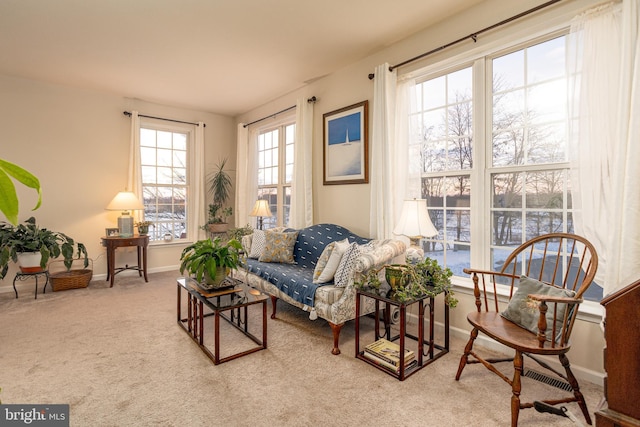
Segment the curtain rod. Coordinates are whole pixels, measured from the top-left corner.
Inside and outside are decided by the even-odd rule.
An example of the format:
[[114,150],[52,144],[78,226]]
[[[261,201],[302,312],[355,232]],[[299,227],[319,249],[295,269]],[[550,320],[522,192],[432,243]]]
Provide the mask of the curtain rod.
[[[167,121],[180,123],[194,125],[199,125],[199,123],[190,122],[164,118],[146,115],[138,114],[139,118],[140,117],[155,119]],[[131,117],[132,113],[124,110],[123,114],[127,116]],[[203,123],[203,127],[206,127],[206,124]]]
[[[270,115],[264,117],[243,125],[244,128],[248,128],[247,127],[254,124],[265,120],[270,118],[274,118],[279,114],[286,112],[295,108],[296,108],[296,105],[294,105],[286,108]],[[309,103],[315,103],[317,100],[316,96],[313,96],[307,99],[308,104]]]
[[[530,9],[511,17],[485,28],[449,43],[424,53],[395,65],[389,67],[389,71],[393,71],[395,69],[408,64],[457,44],[468,39],[472,39],[474,43],[477,42],[477,36],[481,34],[511,22],[559,2],[563,0],[552,0]],[[375,77],[375,73],[370,73],[367,77],[371,80]]]

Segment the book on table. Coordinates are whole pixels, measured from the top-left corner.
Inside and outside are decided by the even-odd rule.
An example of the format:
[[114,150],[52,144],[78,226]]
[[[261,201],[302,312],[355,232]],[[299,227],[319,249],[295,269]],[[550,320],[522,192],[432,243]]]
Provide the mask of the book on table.
[[[382,338],[366,346],[363,354],[366,356],[372,356],[389,364],[397,369],[400,365],[400,347],[398,344]],[[405,348],[404,361],[405,367],[413,360],[415,359],[415,353],[412,351]]]
[[[372,354],[365,351],[362,353],[364,357],[373,363],[386,369],[398,375],[400,371],[400,366],[392,364],[384,360],[377,357]],[[405,371],[418,363],[418,361],[414,358],[408,361],[405,361]]]

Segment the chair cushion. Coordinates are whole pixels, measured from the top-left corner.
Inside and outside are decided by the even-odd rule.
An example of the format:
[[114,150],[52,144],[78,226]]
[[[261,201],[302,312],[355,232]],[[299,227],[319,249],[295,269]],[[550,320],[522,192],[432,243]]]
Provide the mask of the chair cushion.
[[[501,313],[502,316],[529,331],[536,334],[538,333],[538,323],[539,317],[538,302],[528,298],[528,295],[533,294],[547,295],[557,297],[575,297],[575,292],[565,289],[555,287],[525,276],[521,276],[516,292],[513,295],[505,311]],[[550,304],[546,315],[548,327],[546,333],[547,339],[552,340],[553,315],[554,316],[553,304]],[[558,325],[561,325],[566,309],[566,304],[557,304],[557,313]],[[557,329],[555,339],[558,339],[562,331]]]
[[265,246],[259,258],[259,262],[286,263],[294,263],[293,250],[298,233],[297,231],[291,232],[276,232],[268,230],[264,231],[265,239]]

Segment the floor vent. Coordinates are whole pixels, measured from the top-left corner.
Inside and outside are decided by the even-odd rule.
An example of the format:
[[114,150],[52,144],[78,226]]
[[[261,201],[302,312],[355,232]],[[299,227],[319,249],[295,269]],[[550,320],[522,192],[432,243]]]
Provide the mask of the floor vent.
[[555,387],[567,391],[572,391],[572,388],[569,383],[548,376],[539,372],[528,369],[524,371],[524,376],[541,382]]

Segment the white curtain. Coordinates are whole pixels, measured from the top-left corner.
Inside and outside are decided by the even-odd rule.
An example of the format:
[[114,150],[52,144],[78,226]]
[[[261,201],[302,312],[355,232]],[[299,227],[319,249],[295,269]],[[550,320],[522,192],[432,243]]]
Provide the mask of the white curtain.
[[574,207],[577,211],[574,218],[576,232],[588,238],[596,247],[600,259],[596,281],[603,286],[605,296],[625,286],[640,276],[640,192],[638,188],[640,169],[636,163],[640,156],[640,44],[638,38],[639,0],[623,0],[622,5],[611,3],[586,12],[573,20],[570,34],[569,53],[571,71],[575,78],[571,90],[573,102],[571,106],[570,150],[572,174],[572,192]]
[[205,157],[204,142],[204,132],[205,126],[203,122],[199,122],[195,128],[194,155],[193,173],[194,181],[191,188],[194,199],[192,205],[194,214],[188,218],[189,229],[188,232],[190,236],[195,236],[196,240],[201,240],[207,237],[206,232],[199,227],[207,222],[207,214],[208,208],[205,201],[206,183]]
[[236,197],[235,222],[236,226],[241,227],[247,224],[251,224],[255,227],[255,219],[249,216],[255,202],[257,193],[257,159],[255,139],[256,137],[256,132],[249,132],[249,129],[241,122],[237,127],[237,153],[236,176]]
[[299,98],[296,103],[296,134],[294,152],[294,163],[291,202],[290,209],[289,222],[288,226],[295,229],[307,227],[313,224],[312,163],[313,117],[314,105],[312,102],[308,102],[306,98]]
[[393,144],[402,142],[395,139],[396,95],[396,72],[389,71],[389,65],[385,63],[375,68],[371,141],[369,145],[369,151],[371,156],[370,165],[370,227],[369,234],[371,238],[382,239],[394,237],[392,231],[394,227],[395,211],[397,195],[401,197],[404,192],[400,192],[397,186],[402,184],[395,179],[393,166],[397,155],[404,154],[399,152],[398,148]]
[[[141,164],[140,139],[140,119],[137,111],[131,111],[131,118],[130,143],[129,163],[128,168],[127,186],[126,190],[133,192],[142,202],[143,198],[142,189]],[[144,212],[137,210],[132,213],[135,222],[140,221],[144,216]]]

